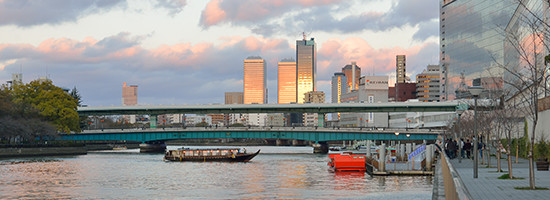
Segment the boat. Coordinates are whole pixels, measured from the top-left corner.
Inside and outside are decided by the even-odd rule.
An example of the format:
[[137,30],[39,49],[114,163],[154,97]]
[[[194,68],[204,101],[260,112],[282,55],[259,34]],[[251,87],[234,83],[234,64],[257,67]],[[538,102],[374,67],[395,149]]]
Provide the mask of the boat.
[[205,149],[200,149],[178,148],[180,149],[166,151],[164,158],[164,160],[169,161],[195,161],[204,162],[208,161],[231,162],[248,162],[253,158],[260,153],[260,150],[254,153],[246,153],[246,148],[242,151],[238,148],[227,148]]
[[328,164],[331,168],[330,167],[331,170],[336,172],[353,171],[364,172],[366,171],[366,167],[365,162],[366,162],[365,155],[359,154],[353,154],[353,152],[348,151],[337,154],[330,154],[329,156],[330,160]]
[[117,146],[113,147],[113,150],[125,150],[128,148],[125,146]]

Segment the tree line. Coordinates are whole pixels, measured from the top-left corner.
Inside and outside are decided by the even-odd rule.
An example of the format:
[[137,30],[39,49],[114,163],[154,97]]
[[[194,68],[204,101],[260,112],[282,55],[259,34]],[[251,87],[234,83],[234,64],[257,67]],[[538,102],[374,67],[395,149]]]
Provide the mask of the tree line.
[[72,132],[80,132],[80,120],[77,111],[77,107],[81,104],[81,99],[75,87],[72,91],[68,92],[54,85],[51,80],[36,80],[26,84],[20,82],[16,82],[11,85],[2,85],[0,88],[0,143],[18,144],[19,143],[33,143],[39,140],[50,137],[54,137],[60,134],[69,134]]

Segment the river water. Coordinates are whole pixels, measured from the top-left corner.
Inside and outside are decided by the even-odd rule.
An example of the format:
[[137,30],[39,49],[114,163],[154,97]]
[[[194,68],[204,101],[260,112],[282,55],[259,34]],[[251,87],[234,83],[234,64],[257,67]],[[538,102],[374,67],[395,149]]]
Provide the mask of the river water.
[[[62,157],[49,157],[6,159],[0,159],[0,199],[314,199],[431,199],[432,189],[432,177],[419,176],[415,177],[400,176],[378,177],[371,178],[367,173],[335,173],[328,170],[326,155],[312,154],[312,147],[263,147],[246,147],[249,153],[261,148],[261,153],[248,163],[194,162],[166,162],[162,160],[163,154],[141,154],[136,149],[117,151],[106,151],[90,152],[86,155]],[[171,150],[177,147],[169,146]]]

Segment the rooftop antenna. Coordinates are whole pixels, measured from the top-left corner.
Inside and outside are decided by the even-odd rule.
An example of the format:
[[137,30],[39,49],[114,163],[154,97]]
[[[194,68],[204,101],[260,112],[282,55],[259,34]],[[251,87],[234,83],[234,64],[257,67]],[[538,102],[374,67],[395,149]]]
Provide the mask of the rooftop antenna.
[[306,33],[304,32],[302,32],[303,38],[303,40],[306,40]]

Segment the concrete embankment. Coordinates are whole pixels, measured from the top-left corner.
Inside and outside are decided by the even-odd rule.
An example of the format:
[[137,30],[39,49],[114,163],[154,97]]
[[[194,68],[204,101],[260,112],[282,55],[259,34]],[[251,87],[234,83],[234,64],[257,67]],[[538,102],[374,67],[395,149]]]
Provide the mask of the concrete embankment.
[[81,146],[79,147],[26,147],[0,148],[0,158],[13,157],[20,157],[41,156],[50,156],[73,155],[80,155],[87,154],[87,150],[85,146]]

